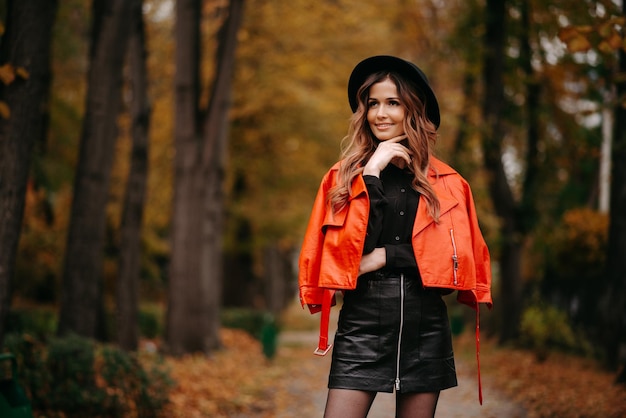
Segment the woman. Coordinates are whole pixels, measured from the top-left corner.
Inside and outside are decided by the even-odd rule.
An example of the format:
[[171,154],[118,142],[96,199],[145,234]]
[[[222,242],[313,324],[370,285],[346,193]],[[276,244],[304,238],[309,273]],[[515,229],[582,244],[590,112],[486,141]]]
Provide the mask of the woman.
[[320,341],[316,354],[324,354],[331,348],[327,341],[329,311],[337,289],[344,293],[334,344],[325,417],[366,417],[377,392],[396,392],[396,413],[398,417],[434,417],[440,391],[457,385],[448,316],[442,295],[457,290],[458,300],[478,310],[478,303],[491,304],[491,280],[489,254],[479,228],[469,184],[456,171],[432,156],[440,120],[437,100],[423,72],[412,63],[393,56],[375,56],[362,61],[354,68],[348,83],[349,102],[353,111],[342,159],[325,175],[317,195],[301,251],[299,281],[301,302],[313,312],[322,311]]

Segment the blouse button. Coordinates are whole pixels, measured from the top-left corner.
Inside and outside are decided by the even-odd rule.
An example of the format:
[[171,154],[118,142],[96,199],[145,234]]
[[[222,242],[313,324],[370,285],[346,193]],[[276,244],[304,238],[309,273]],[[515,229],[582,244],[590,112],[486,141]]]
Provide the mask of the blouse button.
[[404,211],[400,211],[399,213],[402,217],[404,215]]
[[399,241],[400,239],[399,235],[398,237],[397,235],[395,238],[396,241]]
[[405,192],[405,188],[400,189],[401,192],[404,193]]

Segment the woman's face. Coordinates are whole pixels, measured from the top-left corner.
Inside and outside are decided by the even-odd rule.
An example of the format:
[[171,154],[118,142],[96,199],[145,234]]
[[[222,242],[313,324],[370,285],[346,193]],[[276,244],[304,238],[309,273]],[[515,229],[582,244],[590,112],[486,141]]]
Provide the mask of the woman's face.
[[403,122],[405,117],[405,109],[400,100],[395,83],[388,78],[371,86],[369,92],[369,97],[367,105],[367,120],[371,130],[377,139],[384,141],[404,134]]

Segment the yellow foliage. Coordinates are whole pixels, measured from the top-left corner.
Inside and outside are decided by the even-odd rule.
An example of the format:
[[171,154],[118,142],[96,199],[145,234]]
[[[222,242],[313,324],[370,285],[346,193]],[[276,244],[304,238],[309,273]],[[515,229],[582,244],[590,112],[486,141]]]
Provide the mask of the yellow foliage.
[[559,32],[559,39],[567,45],[568,49],[572,52],[581,52],[589,50],[592,46],[587,38],[579,28],[574,27],[570,26],[562,29]]
[[563,216],[561,226],[557,229],[554,246],[556,255],[557,271],[562,278],[580,278],[591,275],[601,275],[604,267],[608,237],[608,216],[587,208],[578,208],[566,212]]
[[30,76],[30,73],[23,67],[17,67],[15,70],[15,74],[21,78],[25,80],[28,80]]
[[608,18],[601,20],[595,25],[568,26],[560,29],[558,33],[559,39],[566,44],[571,53],[590,51],[594,47],[599,51],[606,54],[611,54],[620,48],[624,49],[624,39],[622,32],[625,21],[624,17],[609,16]]
[[15,77],[15,70],[13,66],[9,63],[0,66],[0,81],[2,81],[5,85],[9,85],[10,84],[14,81]]
[[7,119],[10,117],[11,113],[11,111],[7,103],[3,101],[0,101],[0,117]]
[[17,75],[18,76],[26,81],[30,76],[29,72],[23,67],[19,67],[15,68],[12,64],[8,63],[0,66],[0,79],[6,86],[14,82]]

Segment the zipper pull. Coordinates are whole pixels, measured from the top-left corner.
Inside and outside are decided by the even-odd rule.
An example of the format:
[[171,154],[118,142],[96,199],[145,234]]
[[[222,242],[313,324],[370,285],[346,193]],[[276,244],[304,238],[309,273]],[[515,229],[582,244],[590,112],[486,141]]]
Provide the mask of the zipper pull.
[[458,279],[457,274],[458,268],[458,264],[457,249],[454,236],[454,230],[450,228],[450,236],[452,245],[453,253],[452,257],[453,263],[453,265],[454,285],[458,285]]
[[397,378],[395,380],[395,389],[396,391],[400,391],[400,380],[401,379]]
[[457,275],[458,267],[458,258],[456,254],[454,254],[453,256],[452,254],[453,265],[454,283],[456,286],[458,283],[458,279]]

